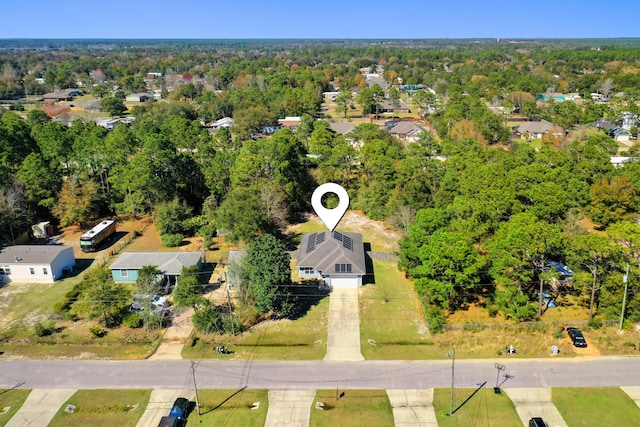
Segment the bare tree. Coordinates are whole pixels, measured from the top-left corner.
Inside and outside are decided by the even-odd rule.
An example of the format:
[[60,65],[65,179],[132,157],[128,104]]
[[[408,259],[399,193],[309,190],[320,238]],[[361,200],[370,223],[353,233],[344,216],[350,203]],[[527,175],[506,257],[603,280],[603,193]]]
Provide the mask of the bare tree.
[[0,223],[6,221],[8,225],[13,245],[16,244],[14,232],[13,228],[16,221],[27,216],[26,199],[24,187],[19,181],[14,179],[11,184],[7,187],[0,188]]
[[615,85],[612,78],[607,78],[602,82],[600,86],[600,90],[603,96],[607,98],[611,97],[610,96],[613,92]]

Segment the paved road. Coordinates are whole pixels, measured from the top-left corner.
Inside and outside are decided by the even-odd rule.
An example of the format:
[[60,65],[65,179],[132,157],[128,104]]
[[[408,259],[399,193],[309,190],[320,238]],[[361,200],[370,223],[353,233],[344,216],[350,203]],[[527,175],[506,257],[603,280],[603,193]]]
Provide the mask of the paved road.
[[[198,388],[240,388],[246,386],[250,388],[279,389],[365,388],[374,389],[421,389],[451,386],[451,362],[447,360],[435,361],[370,361],[348,362],[308,361],[203,361],[198,364],[196,370]],[[129,361],[14,360],[0,362],[0,388],[15,387],[49,389],[136,388],[182,388],[190,379],[190,360]],[[455,387],[473,387],[487,380],[487,386],[494,386],[497,372],[494,366],[496,362],[506,365],[506,369],[500,373],[501,382],[505,373],[514,377],[503,382],[502,387],[603,386],[640,386],[640,357],[604,357],[598,358],[528,360],[523,359],[455,360]]]

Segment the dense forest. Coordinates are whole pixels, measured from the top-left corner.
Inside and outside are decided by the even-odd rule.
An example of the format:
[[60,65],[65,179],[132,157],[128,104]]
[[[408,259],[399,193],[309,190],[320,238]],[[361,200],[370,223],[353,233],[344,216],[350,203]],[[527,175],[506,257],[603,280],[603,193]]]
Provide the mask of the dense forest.
[[[318,183],[338,182],[350,193],[352,205],[374,219],[385,220],[403,232],[399,266],[412,278],[432,323],[441,322],[445,315],[474,302],[514,320],[535,319],[541,312],[537,297],[557,276],[547,262],[564,262],[576,272],[573,290],[582,298],[591,315],[619,316],[623,290],[622,275],[629,262],[632,277],[638,278],[640,253],[638,144],[625,146],[628,162],[616,169],[609,160],[622,148],[612,136],[595,127],[580,126],[601,119],[616,124],[626,116],[640,114],[640,44],[629,40],[535,41],[504,42],[482,41],[355,41],[347,42],[261,41],[162,41],[3,41],[0,45],[0,99],[7,99],[0,121],[0,241],[10,245],[36,221],[55,217],[61,226],[76,224],[86,226],[105,216],[152,214],[167,246],[195,233],[208,239],[220,232],[242,242],[266,233],[278,236],[296,216],[309,210],[310,194]],[[33,96],[75,87],[107,104],[122,105],[125,94],[158,90],[164,99],[114,111],[136,118],[132,125],[119,124],[109,131],[86,117],[64,121],[32,101]],[[412,108],[412,117],[430,129],[411,142],[398,139],[375,119],[380,100],[405,101]],[[533,143],[513,136],[510,119],[548,121],[562,130]],[[640,321],[639,280],[629,280],[627,318]],[[297,129],[281,129],[268,136],[261,130],[288,116],[302,117]],[[358,115],[353,132],[340,134],[331,129],[329,120]],[[339,91],[335,118],[323,111],[323,92]],[[553,92],[578,94],[579,102],[540,101],[540,95]],[[203,125],[225,117],[233,117],[234,125],[212,133]],[[388,87],[369,86],[363,70],[377,70]],[[419,85],[432,90],[403,91],[401,85]],[[629,133],[638,134],[635,123]]]

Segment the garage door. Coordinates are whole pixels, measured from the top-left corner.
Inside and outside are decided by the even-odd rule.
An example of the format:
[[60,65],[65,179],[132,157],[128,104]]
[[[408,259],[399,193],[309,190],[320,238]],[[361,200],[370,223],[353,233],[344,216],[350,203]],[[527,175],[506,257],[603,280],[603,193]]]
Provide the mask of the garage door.
[[357,278],[353,277],[354,278],[338,277],[331,277],[331,286],[334,288],[353,288],[357,287]]

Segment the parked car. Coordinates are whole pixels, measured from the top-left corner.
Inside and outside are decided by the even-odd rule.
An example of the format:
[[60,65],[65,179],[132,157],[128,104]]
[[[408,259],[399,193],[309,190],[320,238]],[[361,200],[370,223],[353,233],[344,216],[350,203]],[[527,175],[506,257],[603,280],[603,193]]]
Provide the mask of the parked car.
[[180,397],[176,399],[170,412],[169,416],[177,417],[180,420],[185,419],[188,414],[190,403],[188,399]]
[[579,329],[572,327],[568,328],[567,327],[567,332],[572,342],[575,347],[587,347],[587,343],[582,333]]
[[180,425],[180,421],[177,417],[173,416],[164,416],[166,417],[162,417],[158,425],[158,427],[179,427]]
[[549,427],[548,425],[542,418],[538,417],[534,417],[529,420],[529,427]]

